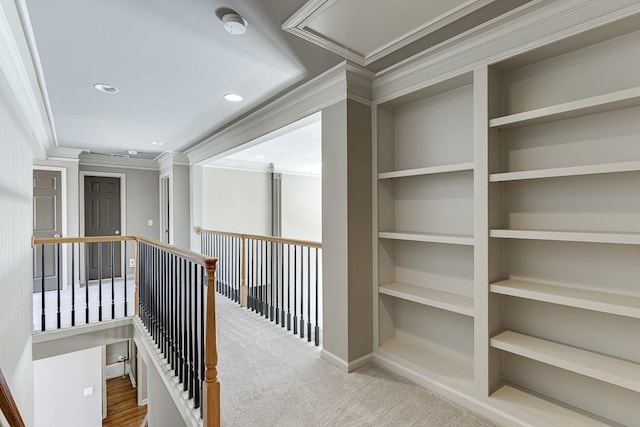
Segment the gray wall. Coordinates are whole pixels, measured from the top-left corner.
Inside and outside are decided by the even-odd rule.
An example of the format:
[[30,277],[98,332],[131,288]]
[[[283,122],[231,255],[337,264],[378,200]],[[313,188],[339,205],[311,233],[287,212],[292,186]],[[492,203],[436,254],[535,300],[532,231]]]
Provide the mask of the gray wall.
[[[103,385],[102,374],[102,347],[93,348],[39,360],[34,363],[34,375],[35,397],[35,427],[61,426],[70,427],[98,427],[102,425],[102,389]],[[84,397],[85,388],[93,388],[93,394]]]
[[179,165],[173,165],[173,172],[171,178],[172,193],[173,199],[173,218],[170,218],[172,229],[172,244],[179,247],[190,248],[190,179],[189,166]]
[[282,237],[286,238],[316,241],[321,241],[322,237],[322,178],[319,176],[308,176],[283,173],[281,184],[282,204],[281,208],[282,220]]
[[[28,124],[22,120],[21,111],[0,68],[0,149],[3,153],[0,158],[0,366],[28,427],[33,425],[33,384],[32,341],[32,254],[31,243],[32,229],[32,166],[33,160],[32,143],[33,137]],[[0,414],[0,426],[7,423]],[[0,5],[4,10],[5,2]]]
[[203,189],[203,228],[220,231],[264,235],[271,235],[271,183],[270,172],[244,171],[223,168],[205,167],[202,175]]
[[160,376],[160,373],[154,367],[148,367],[147,371],[148,391],[148,422],[149,426],[166,427],[183,427],[187,425],[181,416],[179,411]]
[[[126,200],[127,204],[126,221],[126,233],[129,235],[136,235],[155,240],[160,240],[159,201],[159,172],[156,170],[144,170],[93,166],[80,164],[80,171],[92,171],[116,173],[121,173],[126,175]],[[146,222],[150,219],[153,220],[153,226],[149,227]],[[85,209],[81,205],[79,209]]]
[[322,231],[323,253],[323,279],[324,351],[347,364],[373,352],[372,220],[372,177],[371,116],[370,107],[350,100],[339,102],[322,110],[322,154],[323,170],[322,185],[323,227]]

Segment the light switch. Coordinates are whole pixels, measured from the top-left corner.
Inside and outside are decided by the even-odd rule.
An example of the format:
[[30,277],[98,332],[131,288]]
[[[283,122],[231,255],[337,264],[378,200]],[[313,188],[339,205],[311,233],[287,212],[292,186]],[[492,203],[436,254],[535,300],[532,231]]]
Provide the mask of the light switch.
[[153,221],[154,220],[150,219],[148,221],[148,226],[151,227],[153,226]]
[[88,396],[93,395],[94,391],[94,387],[89,387],[84,389],[84,396]]

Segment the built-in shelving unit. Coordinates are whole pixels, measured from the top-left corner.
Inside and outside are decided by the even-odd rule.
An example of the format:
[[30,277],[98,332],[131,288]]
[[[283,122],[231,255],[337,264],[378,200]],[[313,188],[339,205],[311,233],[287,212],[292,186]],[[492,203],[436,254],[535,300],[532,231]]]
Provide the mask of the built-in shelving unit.
[[[578,50],[551,48],[524,54],[517,60],[509,59],[488,68],[488,131],[489,290],[490,360],[489,383],[494,397],[502,401],[523,402],[536,417],[546,408],[561,415],[564,425],[599,423],[630,425],[640,422],[632,407],[640,403],[640,346],[627,347],[640,339],[640,288],[613,281],[612,276],[640,284],[636,257],[640,255],[640,198],[635,196],[640,185],[640,124],[640,61],[629,62],[630,52],[640,53],[640,30],[609,39],[602,37]],[[615,394],[616,400],[605,400]]]
[[415,381],[471,391],[474,383],[473,354],[474,305],[473,296],[474,239],[473,234],[473,96],[472,75],[467,74],[377,106],[378,162],[377,184],[378,218],[378,265],[376,290],[378,294],[378,330],[376,356],[382,364],[409,373]]
[[395,371],[474,408],[499,414],[496,418],[509,425],[608,426],[640,425],[640,266],[640,13],[514,56],[418,87],[415,81],[395,98],[374,102],[376,169],[374,176],[376,216],[375,325],[375,360]]

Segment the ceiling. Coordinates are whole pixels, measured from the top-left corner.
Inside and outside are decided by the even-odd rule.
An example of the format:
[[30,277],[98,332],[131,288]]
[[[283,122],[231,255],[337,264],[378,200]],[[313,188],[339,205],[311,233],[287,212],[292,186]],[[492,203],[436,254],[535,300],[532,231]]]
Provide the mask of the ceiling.
[[[95,0],[25,0],[30,23],[34,34],[34,51],[39,59],[59,146],[112,155],[126,155],[128,150],[138,151],[132,157],[152,158],[164,151],[182,152],[277,96],[333,67],[346,57],[376,72],[427,47],[435,45],[523,4],[530,0],[372,0],[112,0],[108,2]],[[248,21],[247,32],[239,37],[223,31],[221,16],[230,10],[236,11]],[[94,89],[95,82],[118,86],[118,94],[101,93]],[[242,103],[230,103],[221,97],[227,93],[236,93],[245,97]]]

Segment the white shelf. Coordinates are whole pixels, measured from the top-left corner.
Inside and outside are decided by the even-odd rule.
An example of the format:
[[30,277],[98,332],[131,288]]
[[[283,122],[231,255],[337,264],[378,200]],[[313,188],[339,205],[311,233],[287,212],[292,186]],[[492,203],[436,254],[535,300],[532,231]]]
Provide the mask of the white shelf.
[[508,385],[505,385],[491,395],[491,400],[497,401],[496,403],[510,412],[517,411],[518,418],[526,421],[532,425],[565,426],[610,426],[609,423],[601,422],[564,406],[536,396]]
[[640,319],[640,297],[594,291],[576,288],[545,284],[513,279],[508,279],[490,285],[490,291],[494,293],[529,299],[568,306]]
[[470,246],[474,245],[474,236],[437,233],[420,233],[410,232],[388,231],[379,231],[379,238],[384,239],[399,240],[450,244],[463,245],[468,245]]
[[421,376],[429,378],[443,384],[454,385],[458,388],[469,391],[473,390],[473,364],[471,358],[457,357],[433,349],[417,340],[410,339],[402,335],[380,344],[376,352],[377,356],[408,369]]
[[445,292],[407,284],[395,282],[379,286],[379,293],[433,307],[457,313],[463,315],[473,317],[474,315],[473,299],[471,298]]
[[379,173],[377,178],[381,180],[387,179],[407,177],[429,175],[454,172],[467,171],[473,170],[474,166],[473,162],[466,162],[468,163],[463,163],[428,167],[404,170],[401,170]]
[[595,232],[561,231],[525,230],[503,229],[492,229],[490,232],[490,237],[497,238],[524,239],[538,240],[561,241],[597,243],[619,244],[636,245],[640,244],[640,233],[617,233]]
[[503,129],[527,126],[542,123],[565,119],[639,105],[640,105],[640,87],[636,87],[629,89],[591,97],[514,114],[489,120],[490,127]]
[[628,162],[623,162],[604,164],[589,165],[535,170],[491,174],[489,177],[489,182],[500,182],[522,180],[547,178],[588,175],[597,174],[618,173],[623,172],[640,171],[640,161],[630,161]]
[[638,392],[640,392],[640,364],[627,361],[561,344],[510,331],[505,331],[492,338],[490,343],[492,347],[554,366]]

